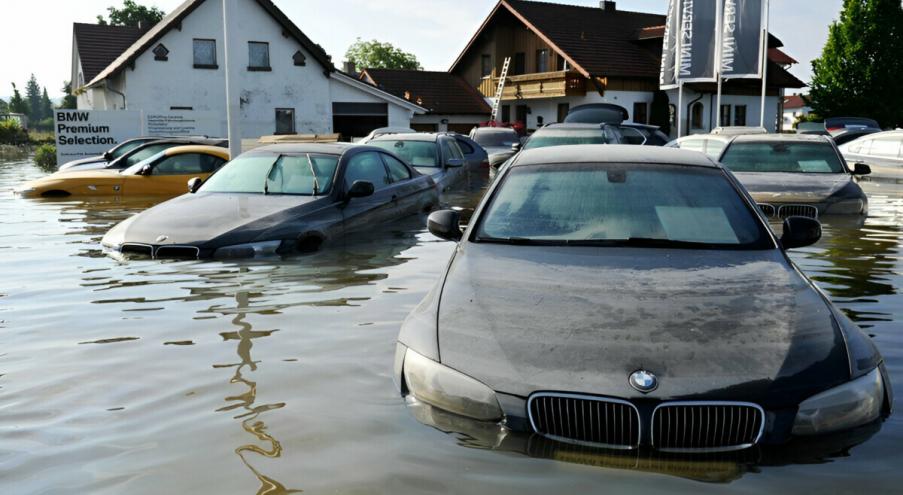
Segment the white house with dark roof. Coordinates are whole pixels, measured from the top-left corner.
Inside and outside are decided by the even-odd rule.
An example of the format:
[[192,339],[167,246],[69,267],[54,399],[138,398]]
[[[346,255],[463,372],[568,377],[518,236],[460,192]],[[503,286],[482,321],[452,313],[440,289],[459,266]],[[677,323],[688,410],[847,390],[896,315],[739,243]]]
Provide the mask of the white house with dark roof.
[[[242,65],[238,82],[242,138],[251,138],[274,134],[325,134],[336,132],[347,138],[365,135],[375,128],[386,126],[408,127],[415,113],[425,113],[422,107],[336,70],[326,52],[311,40],[269,0],[240,0],[233,20],[241,49],[231,61]],[[195,111],[214,112],[222,116],[222,135],[226,134],[224,47],[222,2],[215,0],[188,0],[130,43],[95,43],[101,29],[88,30],[82,25],[75,24],[73,51],[73,83],[80,109],[111,110],[127,109],[155,113],[174,111]],[[118,52],[101,71],[93,73],[98,60],[109,59],[112,52]],[[83,84],[77,74],[83,74]]]

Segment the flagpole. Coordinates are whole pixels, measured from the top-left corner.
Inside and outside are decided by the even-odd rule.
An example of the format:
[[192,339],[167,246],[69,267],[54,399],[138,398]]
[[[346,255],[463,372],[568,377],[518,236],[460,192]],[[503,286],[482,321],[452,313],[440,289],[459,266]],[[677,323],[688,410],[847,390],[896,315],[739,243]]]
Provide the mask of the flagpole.
[[680,73],[681,68],[680,61],[682,42],[684,32],[684,28],[681,17],[682,15],[682,9],[680,9],[680,0],[673,0],[676,4],[676,8],[673,15],[677,16],[679,29],[677,31],[675,39],[674,72],[675,82],[677,83],[678,95],[678,102],[676,115],[677,123],[677,139],[682,137],[683,122],[682,118],[683,110],[683,81],[681,80]]
[[235,44],[237,30],[233,31],[232,16],[236,14],[237,0],[222,0],[223,21],[224,61],[226,107],[226,114],[228,138],[228,145],[231,159],[236,157],[242,152],[241,137],[239,122],[240,114],[239,101],[235,92],[239,89],[235,85],[237,78],[233,71],[237,73],[239,67],[230,59],[238,53]]
[[764,22],[762,58],[762,93],[760,111],[760,127],[765,127],[765,106],[767,87],[768,54],[769,18],[769,0],[764,0]]
[[683,82],[678,79],[678,95],[677,118],[677,136],[678,138],[682,137],[683,119],[682,120],[683,96]]

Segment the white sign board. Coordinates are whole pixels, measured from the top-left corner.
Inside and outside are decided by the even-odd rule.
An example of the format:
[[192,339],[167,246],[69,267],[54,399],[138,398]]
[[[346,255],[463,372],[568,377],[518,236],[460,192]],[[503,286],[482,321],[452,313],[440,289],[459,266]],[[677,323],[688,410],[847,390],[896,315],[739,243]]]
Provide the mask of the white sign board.
[[202,136],[217,137],[222,136],[225,123],[219,113],[206,111],[172,111],[168,112],[148,112],[145,116],[145,124],[146,134],[152,136]]
[[70,161],[100,155],[125,140],[139,136],[141,132],[141,125],[140,112],[132,111],[55,110],[54,115],[54,124],[57,152],[57,163],[61,165]]

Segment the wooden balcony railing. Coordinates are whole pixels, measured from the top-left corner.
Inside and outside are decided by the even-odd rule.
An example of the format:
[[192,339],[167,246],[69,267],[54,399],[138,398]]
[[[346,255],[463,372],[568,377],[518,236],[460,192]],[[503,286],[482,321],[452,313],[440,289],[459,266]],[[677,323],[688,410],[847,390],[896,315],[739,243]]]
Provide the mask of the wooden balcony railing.
[[[568,96],[585,96],[587,80],[580,73],[569,71],[556,71],[508,76],[501,100],[544,98]],[[499,81],[499,77],[487,77],[482,80],[478,89],[485,97],[494,98]]]

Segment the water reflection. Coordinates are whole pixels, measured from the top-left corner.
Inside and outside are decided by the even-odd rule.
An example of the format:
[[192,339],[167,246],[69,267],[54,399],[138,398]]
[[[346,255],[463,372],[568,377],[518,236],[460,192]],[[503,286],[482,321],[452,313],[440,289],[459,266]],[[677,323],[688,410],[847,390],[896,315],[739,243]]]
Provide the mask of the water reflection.
[[244,376],[243,370],[249,373],[256,372],[258,363],[253,360],[251,353],[253,339],[270,336],[275,330],[253,330],[251,324],[245,321],[247,314],[243,310],[249,307],[249,294],[245,291],[240,291],[235,294],[237,312],[231,322],[240,330],[220,333],[225,341],[238,341],[237,354],[240,359],[239,363],[217,364],[213,368],[236,368],[229,384],[240,384],[246,387],[246,391],[237,395],[225,397],[225,401],[233,403],[217,409],[217,412],[233,411],[240,408],[245,411],[233,417],[240,420],[242,428],[266,446],[251,443],[240,446],[234,450],[244,465],[256,476],[260,483],[260,487],[256,493],[260,495],[278,495],[301,492],[296,489],[288,489],[281,483],[263,474],[247,459],[246,454],[250,453],[269,458],[279,458],[282,454],[282,447],[279,441],[267,431],[267,426],[259,417],[268,411],[283,408],[285,403],[256,404],[257,383]]

